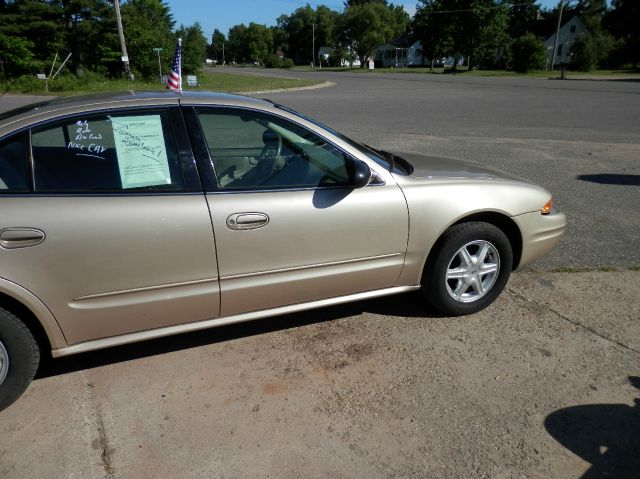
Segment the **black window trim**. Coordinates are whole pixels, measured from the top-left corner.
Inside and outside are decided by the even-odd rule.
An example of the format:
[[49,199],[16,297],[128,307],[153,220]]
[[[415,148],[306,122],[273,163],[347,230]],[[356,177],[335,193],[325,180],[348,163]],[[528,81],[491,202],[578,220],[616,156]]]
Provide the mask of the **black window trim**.
[[[230,194],[263,193],[335,189],[349,188],[349,186],[337,185],[299,187],[278,187],[254,189],[250,188],[242,189],[224,190],[220,187],[215,169],[198,116],[198,108],[220,111],[244,111],[258,113],[274,117],[293,124],[298,127],[317,136],[342,153],[352,161],[363,161],[343,148],[337,145],[327,137],[288,117],[268,110],[250,107],[234,105],[195,104],[182,106],[183,112],[203,182],[205,193]],[[372,168],[373,177],[380,181],[370,183],[367,187],[384,186],[387,182]]]
[[5,197],[21,196],[31,194],[33,190],[33,177],[32,168],[30,160],[30,153],[29,149],[30,145],[30,133],[22,128],[0,138],[0,143],[5,142],[10,142],[16,140],[21,140],[24,152],[27,157],[27,169],[26,173],[27,187],[22,189],[17,189],[13,190],[7,189],[0,190],[0,198]]
[[[201,181],[181,109],[179,105],[172,104],[170,105],[149,105],[129,106],[125,108],[116,107],[69,113],[51,118],[47,118],[15,130],[3,136],[0,140],[5,140],[21,134],[25,137],[25,144],[29,173],[30,191],[2,193],[0,197],[82,197],[86,196],[97,197],[116,197],[199,195],[204,193],[203,183]],[[169,125],[175,137],[180,169],[183,175],[184,185],[182,190],[165,191],[133,190],[107,191],[84,190],[70,191],[35,191],[35,175],[32,145],[32,131],[50,124],[56,123],[82,115],[107,115],[117,113],[129,114],[136,112],[166,112]]]

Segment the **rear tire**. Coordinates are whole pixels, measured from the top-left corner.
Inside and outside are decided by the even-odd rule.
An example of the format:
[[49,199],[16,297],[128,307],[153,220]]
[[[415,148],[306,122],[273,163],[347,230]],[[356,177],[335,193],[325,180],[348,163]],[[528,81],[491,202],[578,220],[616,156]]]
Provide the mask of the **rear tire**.
[[40,351],[38,345],[31,332],[16,316],[0,307],[0,411],[6,408],[19,398],[29,385],[34,377],[38,367],[40,358]]
[[447,230],[426,265],[422,281],[422,293],[430,304],[445,315],[456,316],[473,314],[487,307],[498,297],[508,281],[512,267],[513,257],[511,245],[505,234],[497,227],[488,223],[478,222],[470,222],[453,226]]

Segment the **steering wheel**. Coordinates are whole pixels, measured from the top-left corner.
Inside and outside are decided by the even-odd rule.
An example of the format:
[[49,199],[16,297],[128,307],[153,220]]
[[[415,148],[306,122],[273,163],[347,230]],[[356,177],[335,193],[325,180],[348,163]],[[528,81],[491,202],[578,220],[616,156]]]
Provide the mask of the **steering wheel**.
[[265,182],[268,180],[284,166],[281,156],[282,148],[282,137],[277,133],[271,130],[266,130],[263,134],[263,140],[264,146],[257,160],[256,171],[259,178]]

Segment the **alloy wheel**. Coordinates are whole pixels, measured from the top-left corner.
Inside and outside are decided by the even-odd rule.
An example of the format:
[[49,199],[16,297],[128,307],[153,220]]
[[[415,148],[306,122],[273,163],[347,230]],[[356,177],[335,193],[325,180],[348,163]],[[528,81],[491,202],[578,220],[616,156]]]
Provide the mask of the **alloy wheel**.
[[470,303],[479,300],[489,292],[497,280],[500,270],[500,256],[495,246],[488,241],[476,240],[468,243],[461,247],[453,256],[447,268],[445,281],[449,296],[459,303]]

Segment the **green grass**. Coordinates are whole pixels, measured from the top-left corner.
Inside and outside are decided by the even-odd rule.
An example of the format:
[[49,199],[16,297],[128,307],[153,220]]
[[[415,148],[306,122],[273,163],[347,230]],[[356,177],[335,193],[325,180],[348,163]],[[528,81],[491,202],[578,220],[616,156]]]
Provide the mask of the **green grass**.
[[249,73],[246,74],[209,72],[205,72],[198,75],[200,85],[199,90],[211,90],[229,92],[240,92],[264,90],[271,90],[287,88],[295,88],[316,85],[323,82],[319,81],[266,76],[256,76]]
[[[253,75],[249,73],[245,74],[236,74],[221,72],[202,71],[197,75],[200,85],[196,88],[186,87],[186,75],[183,79],[183,89],[197,91],[210,90],[222,92],[247,92],[293,88],[315,85],[322,82],[318,81]],[[101,92],[135,90],[135,91],[164,89],[164,84],[160,84],[159,81],[149,81],[139,80],[133,81],[97,78],[93,80],[84,81],[67,76],[49,82],[49,94],[62,96]],[[12,82],[0,83],[0,92],[17,92],[29,94],[46,94],[44,81],[38,80],[27,78]]]

